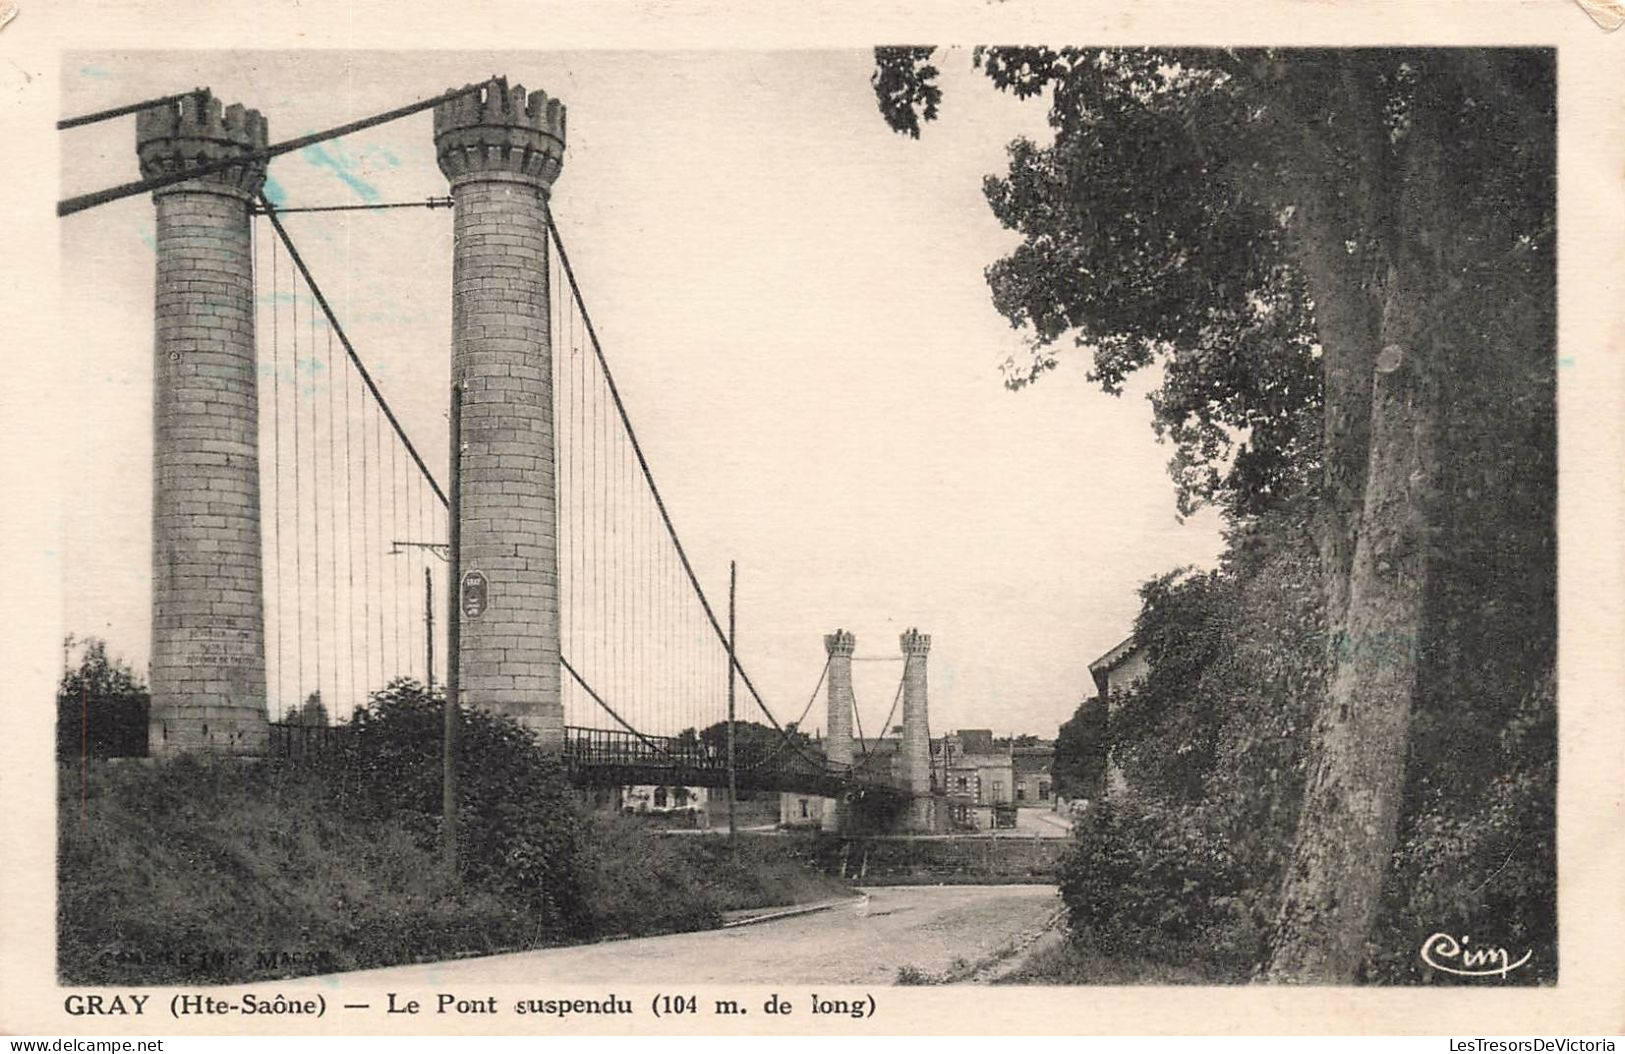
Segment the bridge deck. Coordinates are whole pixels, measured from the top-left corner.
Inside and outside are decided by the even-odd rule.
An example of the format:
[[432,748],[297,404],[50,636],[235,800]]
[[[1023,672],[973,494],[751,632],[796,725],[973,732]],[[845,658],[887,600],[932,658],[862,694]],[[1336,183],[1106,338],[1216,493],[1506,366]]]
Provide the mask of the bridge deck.
[[[697,739],[634,734],[623,730],[587,728],[568,726],[562,754],[574,783],[587,786],[671,785],[716,788],[728,787],[729,777],[726,754]],[[814,753],[800,753],[782,743],[770,749],[740,747],[736,752],[736,781],[741,790],[792,791],[834,797],[855,787],[877,793],[892,789],[881,777],[863,770],[830,766]],[[270,725],[272,753],[293,757],[324,753],[349,732],[348,726],[309,726],[275,721]]]
[[[572,727],[566,729],[565,757],[575,782],[587,785],[636,785],[667,784],[726,788],[729,782],[726,754],[697,739],[641,735],[619,730]],[[807,756],[782,744],[769,750],[736,748],[736,778],[740,789],[796,791],[834,797],[855,784],[879,788],[885,786],[863,773],[833,768],[815,756]]]

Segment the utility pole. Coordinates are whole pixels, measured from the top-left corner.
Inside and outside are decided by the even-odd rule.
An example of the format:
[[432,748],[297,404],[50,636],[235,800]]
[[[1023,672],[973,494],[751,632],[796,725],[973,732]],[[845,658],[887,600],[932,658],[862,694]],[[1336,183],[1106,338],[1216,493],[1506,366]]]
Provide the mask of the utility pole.
[[735,685],[736,679],[736,563],[730,560],[728,654],[728,691],[727,759],[729,784],[728,823],[730,847],[737,853],[736,801],[737,795],[736,744],[735,717],[736,697]]
[[432,694],[434,683],[434,630],[432,573],[430,567],[424,566],[425,604],[424,614],[426,629],[425,636],[426,658],[426,688]]
[[[432,574],[430,567],[424,566],[425,586],[425,608],[426,686],[431,692],[434,686],[433,599]],[[409,555],[408,550],[419,549],[427,551],[444,561],[450,561],[449,545],[444,543],[397,539],[392,541],[389,555]],[[451,579],[456,580],[455,569]]]
[[452,384],[450,412],[450,492],[448,525],[450,584],[447,599],[448,660],[447,664],[443,735],[443,859],[450,875],[454,880],[458,874],[458,799],[456,758],[458,730],[460,677],[460,606],[461,602],[460,531],[460,499],[462,446],[461,431],[462,382],[458,380]]

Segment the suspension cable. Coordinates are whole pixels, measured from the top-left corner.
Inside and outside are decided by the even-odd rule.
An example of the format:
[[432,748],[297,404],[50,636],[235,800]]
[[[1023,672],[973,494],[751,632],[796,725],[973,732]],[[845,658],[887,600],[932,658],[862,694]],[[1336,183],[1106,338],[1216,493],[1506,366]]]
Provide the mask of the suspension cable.
[[483,81],[373,116],[234,156],[187,167],[161,175],[62,200],[57,205],[57,216],[62,217],[96,206],[232,168],[253,165],[299,149],[414,114],[479,90],[494,81]]
[[[677,533],[669,512],[656,484],[649,463],[637,438],[583,297],[550,207],[544,196],[542,205],[552,242],[556,249],[612,400],[637,461],[686,576],[698,599],[704,614],[718,640],[726,643],[726,635],[700,583]],[[781,736],[785,735],[784,729],[762,699],[736,654],[731,663],[757,705]]]
[[[906,673],[905,677],[900,679],[891,706],[875,740],[876,744],[885,738],[886,732],[890,727],[897,708],[906,679]],[[863,740],[863,736],[860,725],[859,732],[859,744],[865,758],[867,759],[870,752]],[[858,712],[854,697],[854,715],[857,716]]]
[[560,661],[563,668],[591,699],[601,707],[606,713],[626,730],[651,749],[681,764],[683,760],[669,752],[625,720],[587,683],[568,661],[561,655]]
[[290,282],[290,332],[292,344],[292,374],[293,380],[292,407],[294,442],[293,457],[295,541],[296,608],[296,677],[295,706],[303,706],[303,601],[304,591],[302,545],[301,456],[299,359],[298,354],[299,329],[297,317],[298,297],[297,282]]
[[[280,205],[275,207],[275,211],[281,215],[300,213],[314,213],[356,211],[372,211],[411,208],[439,209],[453,207],[454,199],[449,196],[432,196],[420,201],[348,204],[342,205],[289,207]],[[255,204],[250,207],[253,215],[263,215],[268,213],[263,205]]]
[[280,357],[279,302],[280,298],[278,244],[273,238],[270,242],[272,286],[271,311],[273,354],[272,384],[273,388],[273,479],[274,485],[273,516],[273,546],[276,581],[275,591],[276,609],[276,698],[285,705],[284,663],[285,629],[283,618],[283,593],[285,574],[282,563],[282,535],[281,430],[280,390],[281,386]]
[[202,95],[208,92],[206,88],[198,87],[186,92],[177,93],[79,116],[63,119],[56,122],[56,130],[66,130],[158,107],[196,95]]
[[363,381],[404,446],[428,481],[442,503],[449,506],[449,500],[407,435],[347,336],[325,296],[316,282],[280,220],[275,207],[262,191],[258,197],[268,217],[292,259]]
[[[827,676],[830,660],[826,655],[826,661],[821,670],[820,674],[806,706],[796,721],[789,725],[801,733],[801,725],[814,704]],[[739,767],[745,770],[752,770],[768,763],[782,753],[791,740],[791,734],[787,733],[772,753],[748,765]]]
[[312,516],[313,536],[313,587],[312,602],[314,625],[313,641],[315,656],[315,694],[320,697],[322,685],[322,637],[321,604],[322,591],[319,506],[320,490],[317,417],[318,403],[315,379],[318,366],[315,311],[310,309],[307,313],[309,330],[308,350],[310,359],[310,408],[311,426],[310,435]]
[[[347,639],[350,656],[350,695],[345,704],[353,710],[358,704],[356,698],[356,665],[357,651],[354,638],[355,590],[354,551],[355,545],[353,487],[352,404],[350,380],[350,372],[347,368],[344,372],[344,397],[345,414],[344,447],[346,454],[345,477],[345,500],[347,535],[346,542],[347,586]],[[364,693],[360,699],[364,703],[366,698]]]

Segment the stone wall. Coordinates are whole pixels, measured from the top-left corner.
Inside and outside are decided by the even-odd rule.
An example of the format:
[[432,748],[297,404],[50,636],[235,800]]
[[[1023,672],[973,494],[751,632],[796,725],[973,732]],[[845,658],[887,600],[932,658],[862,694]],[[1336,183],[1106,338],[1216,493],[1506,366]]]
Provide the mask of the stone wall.
[[956,838],[854,838],[830,839],[819,847],[820,865],[828,872],[860,882],[872,884],[961,884],[1044,883],[1056,881],[1060,862],[1073,843],[1068,839],[1035,839],[985,836]]

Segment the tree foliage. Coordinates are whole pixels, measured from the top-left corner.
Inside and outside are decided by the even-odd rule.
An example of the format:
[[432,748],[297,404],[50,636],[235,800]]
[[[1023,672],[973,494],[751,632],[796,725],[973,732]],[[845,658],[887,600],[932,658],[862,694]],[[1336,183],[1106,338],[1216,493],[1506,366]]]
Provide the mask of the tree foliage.
[[871,80],[881,112],[892,128],[919,139],[921,120],[933,120],[937,116],[942,92],[933,81],[940,71],[928,62],[934,47],[892,47],[878,50],[876,68]]
[[1106,799],[1094,804],[1077,822],[1075,847],[1061,863],[1060,886],[1073,935],[1097,952],[1160,963],[1175,962],[1201,966],[1221,980],[1245,982],[1267,938],[1267,926],[1254,904],[1255,877],[1247,870],[1247,862],[1214,824],[1212,812],[1200,810],[1169,810],[1154,803]]
[[290,724],[308,727],[326,727],[331,723],[327,708],[318,689],[312,691],[298,708],[290,710],[285,721]]
[[[1212,500],[1234,513],[1252,514],[1317,484],[1323,456],[1324,349],[1342,336],[1325,280],[1318,306],[1307,258],[1369,296],[1393,280],[1384,266],[1417,216],[1402,214],[1408,152],[1418,145],[1448,140],[1453,155],[1444,174],[1452,247],[1480,286],[1457,278],[1445,293],[1477,306],[1504,306],[1507,286],[1525,293],[1546,279],[1553,243],[1550,52],[1530,50],[1346,50],[1093,49],[977,48],[973,59],[997,88],[1025,99],[1047,93],[1052,142],[1012,141],[1007,174],[987,177],[984,189],[995,216],[1024,240],[986,272],[995,306],[1031,339],[1031,357],[1007,363],[1007,383],[1021,387],[1058,365],[1067,346],[1092,354],[1091,377],[1107,392],[1120,393],[1128,374],[1155,363],[1164,371],[1153,401],[1155,429],[1176,446],[1171,465],[1185,510]],[[880,111],[892,128],[915,137],[941,104],[930,48],[878,49],[876,82],[888,85]],[[1363,476],[1365,423],[1358,408],[1329,434],[1342,472]],[[1364,387],[1369,373],[1351,369],[1348,382]]]
[[[735,752],[740,764],[744,765],[792,749],[785,744],[787,739],[804,752],[812,746],[811,738],[796,729],[793,723],[787,727],[784,735],[771,726],[752,721],[735,721]],[[680,737],[691,736],[700,742],[709,754],[720,757],[727,756],[728,722],[720,720],[695,733],[691,728],[680,733]]]
[[92,637],[83,639],[79,665],[64,672],[57,691],[57,756],[62,762],[87,757],[113,757],[146,756],[150,699],[148,688],[138,680],[126,661],[108,658],[105,641]]
[[1060,726],[1055,742],[1052,767],[1056,797],[1095,799],[1104,794],[1107,756],[1106,738],[1107,728],[1105,702],[1092,694],[1081,703],[1070,718]]

